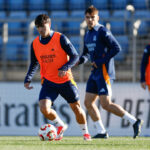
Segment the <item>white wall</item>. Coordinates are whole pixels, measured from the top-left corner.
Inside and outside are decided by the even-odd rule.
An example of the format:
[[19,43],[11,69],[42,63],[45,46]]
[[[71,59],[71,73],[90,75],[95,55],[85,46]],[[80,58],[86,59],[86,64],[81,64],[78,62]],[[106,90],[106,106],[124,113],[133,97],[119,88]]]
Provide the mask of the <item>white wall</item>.
[[[42,115],[39,110],[38,105],[38,99],[40,88],[40,83],[33,83],[34,89],[29,91],[24,88],[22,83],[5,83],[1,82],[0,85],[0,135],[37,135],[39,127],[43,124],[46,123]],[[134,115],[144,120],[144,124],[143,126],[141,136],[150,136],[150,98],[147,91],[142,90],[139,83],[134,84],[130,83],[114,83],[113,88],[113,93],[112,100],[124,107]],[[103,122],[110,136],[133,136],[133,130],[130,124],[129,126],[127,121],[122,122],[122,119],[112,114],[110,114],[103,110],[102,111],[100,106],[100,110],[102,117]],[[65,133],[65,135],[70,136],[77,135],[75,136],[81,135],[81,132],[76,121],[73,113],[69,106],[65,101],[65,100],[60,97],[58,97],[54,105],[56,110],[62,119],[69,124],[69,128]],[[81,99],[81,103],[84,108],[83,103],[85,92],[84,92],[86,84],[79,83],[78,85]],[[95,135],[95,129],[91,120],[88,115],[88,125],[91,135]]]

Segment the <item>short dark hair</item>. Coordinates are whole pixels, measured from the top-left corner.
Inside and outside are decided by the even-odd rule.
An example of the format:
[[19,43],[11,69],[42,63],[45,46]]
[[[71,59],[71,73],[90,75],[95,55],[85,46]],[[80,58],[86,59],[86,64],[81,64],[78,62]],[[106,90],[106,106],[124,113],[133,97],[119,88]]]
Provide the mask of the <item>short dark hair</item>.
[[50,17],[46,14],[42,14],[38,15],[35,19],[35,25],[36,27],[40,27],[44,26],[45,23],[50,23],[51,21]]
[[85,16],[87,13],[91,14],[95,13],[93,14],[98,14],[99,12],[97,8],[92,5],[88,7],[85,11]]

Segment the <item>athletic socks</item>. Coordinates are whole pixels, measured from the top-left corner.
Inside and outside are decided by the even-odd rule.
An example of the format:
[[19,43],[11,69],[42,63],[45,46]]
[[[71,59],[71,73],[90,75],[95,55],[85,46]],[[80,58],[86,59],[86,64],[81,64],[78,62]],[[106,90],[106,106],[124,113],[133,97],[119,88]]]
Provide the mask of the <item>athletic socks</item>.
[[53,120],[51,121],[54,123],[56,127],[61,126],[65,126],[64,122],[58,117],[60,116],[58,116]]
[[88,131],[88,129],[87,124],[79,124],[81,130],[83,135],[86,134],[90,133]]
[[124,116],[122,118],[127,120],[133,125],[137,120],[135,117],[127,112],[125,112]]
[[97,120],[99,121],[95,121],[94,123],[95,127],[96,125],[97,133],[103,134],[104,133],[106,133],[106,131],[102,122],[102,120]]

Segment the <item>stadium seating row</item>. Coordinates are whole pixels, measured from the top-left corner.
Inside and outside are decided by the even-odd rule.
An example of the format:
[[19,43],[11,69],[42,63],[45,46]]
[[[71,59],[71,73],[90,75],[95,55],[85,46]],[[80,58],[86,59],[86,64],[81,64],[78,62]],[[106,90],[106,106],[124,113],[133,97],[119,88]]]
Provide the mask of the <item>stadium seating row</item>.
[[110,0],[0,0],[0,10],[25,10],[29,11],[34,10],[51,10],[49,11],[56,10],[75,10],[84,9],[88,6],[92,4],[96,6],[98,9],[103,10],[103,9],[108,10],[125,9],[126,5],[131,4],[135,7],[135,9],[145,9],[149,8],[149,0]]
[[[6,45],[6,49],[5,53],[6,55],[6,59],[10,61],[20,61],[20,60],[22,61],[27,60],[29,53],[28,45],[26,40],[25,40],[23,36],[12,36],[12,37],[10,36],[8,40],[8,43]],[[116,36],[116,38],[119,42],[122,48],[122,49],[121,53],[116,56],[116,60],[122,61],[125,57],[125,55],[128,51],[129,47],[129,41],[127,36]],[[78,52],[79,54],[80,52],[80,41],[81,41],[79,36],[72,36],[68,38],[70,39],[70,40]],[[1,55],[2,53],[2,37],[0,37],[0,56],[3,56]]]
[[[52,21],[52,28],[66,34],[70,34],[77,35],[79,34],[79,29],[81,21],[82,22],[84,18],[84,11],[72,11],[69,15],[67,11],[53,11],[50,15],[50,17],[54,20],[56,21]],[[131,32],[132,26],[131,21],[132,23],[131,17],[131,13],[127,11],[123,11],[119,10],[120,11],[114,11],[114,12],[110,14],[109,11],[101,11],[99,12],[100,18],[100,22],[105,25],[108,23],[110,24],[111,30],[113,34],[122,35],[126,34],[130,32]],[[14,11],[10,12],[8,17],[4,11],[0,11],[0,18],[3,19],[10,19],[9,23],[8,21],[9,33],[11,35],[20,35],[24,34],[24,36],[27,32],[28,26],[31,20],[33,20],[38,14],[43,13],[47,13],[47,11],[33,11],[27,16],[26,12],[24,11],[19,11],[21,12]],[[148,33],[149,31],[150,19],[149,21],[150,11],[146,10],[144,11],[135,11],[134,16],[133,16],[135,20],[140,19],[141,19],[141,24],[139,28],[139,33],[140,35],[144,35]],[[17,21],[17,19],[23,19],[23,21]],[[2,22],[0,22],[0,28],[2,28]],[[35,34],[37,34],[36,30],[35,29]],[[71,19],[71,21],[68,20]]]

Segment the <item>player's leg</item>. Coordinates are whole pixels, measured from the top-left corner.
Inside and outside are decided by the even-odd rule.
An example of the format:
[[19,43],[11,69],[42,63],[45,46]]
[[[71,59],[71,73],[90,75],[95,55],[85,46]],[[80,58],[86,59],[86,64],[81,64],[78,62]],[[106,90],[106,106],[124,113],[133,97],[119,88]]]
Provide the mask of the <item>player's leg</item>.
[[102,122],[99,110],[96,104],[96,102],[98,95],[97,96],[98,91],[96,83],[91,79],[89,77],[88,83],[87,81],[86,93],[84,103],[86,108],[88,112],[88,113],[93,121],[95,126],[96,126],[97,134],[92,138],[108,138],[108,135],[106,131]]
[[43,99],[39,101],[39,104],[40,110],[45,117],[46,118],[49,120],[52,120],[50,121],[54,122],[55,126],[63,126],[64,124],[62,120],[60,119],[55,110],[51,108],[52,103],[51,100],[47,99]]
[[92,138],[108,138],[108,134],[107,134],[101,119],[100,113],[98,108],[95,102],[96,102],[98,96],[97,95],[97,94],[88,93],[88,91],[85,96],[85,100],[84,103],[86,108],[88,112],[88,113],[93,121],[95,126],[96,126],[97,132],[97,134]]
[[54,86],[54,82],[52,85],[50,81],[46,80],[45,79],[41,89],[39,98],[40,102],[39,100],[39,106],[42,113],[45,117],[46,118],[52,121],[57,128],[57,140],[63,139],[62,138],[64,130],[68,129],[67,128],[67,127],[64,123],[59,117],[54,109],[51,108],[53,101],[57,98],[58,94],[57,87]]
[[100,101],[101,105],[103,108],[104,109],[107,111],[112,113],[122,118],[127,120],[132,124],[134,131],[133,139],[134,138],[136,138],[139,134],[141,130],[141,126],[143,123],[143,121],[139,119],[137,119],[132,115],[130,114],[126,111],[119,105],[114,103],[111,101],[111,97],[106,95],[100,95],[99,98],[100,96]]
[[77,87],[75,82],[73,81],[75,80],[70,80],[72,81],[69,81],[65,83],[64,82],[64,86],[60,88],[60,93],[63,98],[68,102],[75,115],[77,123],[78,123],[82,132],[83,136],[85,140],[91,140],[91,138],[89,134],[86,120],[86,116],[84,111],[81,107],[79,99],[79,95]]
[[134,116],[130,114],[126,111],[119,105],[112,102],[111,100],[112,92],[111,85],[113,82],[113,80],[110,80],[108,75],[104,70],[103,75],[103,79],[102,77],[100,81],[101,82],[97,81],[98,91],[100,92],[98,92],[100,100],[101,106],[106,110],[109,112],[110,112],[129,121],[133,126],[134,132],[134,136],[132,137],[136,138],[140,132],[142,123],[143,123],[143,121],[135,118]]
[[73,111],[75,115],[77,123],[78,123],[80,127],[85,140],[91,140],[91,138],[89,134],[87,125],[86,116],[84,111],[81,107],[80,102],[79,100],[73,103],[69,103],[71,108]]

